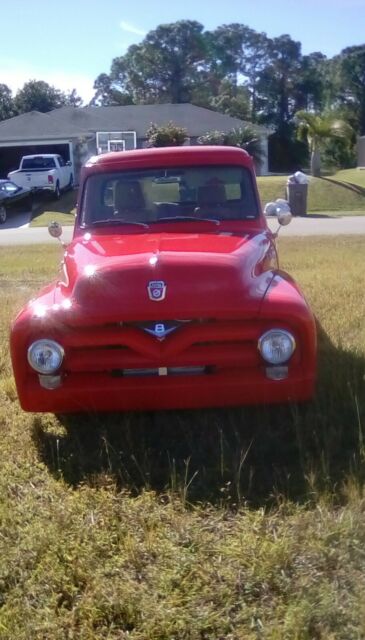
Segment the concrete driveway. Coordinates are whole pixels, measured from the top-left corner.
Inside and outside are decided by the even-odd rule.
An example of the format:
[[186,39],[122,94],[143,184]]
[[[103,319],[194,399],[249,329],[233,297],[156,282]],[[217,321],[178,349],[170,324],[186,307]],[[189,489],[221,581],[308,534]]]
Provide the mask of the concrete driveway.
[[[365,235],[365,216],[331,217],[329,213],[327,218],[323,215],[319,217],[312,216],[300,218],[293,218],[292,222],[287,226],[280,229],[280,236],[284,237],[291,236],[311,236],[334,235]],[[49,236],[47,228],[43,227],[33,228],[20,225],[16,228],[6,228],[6,224],[0,227],[0,246],[15,245],[21,245],[50,243],[54,243],[57,241]],[[72,237],[73,227],[69,226],[65,226],[63,230],[63,240],[68,243]],[[268,220],[269,227],[275,232],[278,228],[278,223],[273,217]]]
[[31,216],[31,211],[27,212],[15,213],[8,212],[7,219],[5,223],[0,226],[0,231],[8,229],[13,229],[26,228],[30,222]]
[[[333,217],[329,214],[322,214],[317,216],[313,214],[307,217],[301,217],[293,218],[289,225],[281,228],[280,235],[285,236],[304,236],[327,235],[365,235],[365,216],[355,216]],[[278,225],[275,219],[271,218],[268,221],[271,230],[276,230]]]

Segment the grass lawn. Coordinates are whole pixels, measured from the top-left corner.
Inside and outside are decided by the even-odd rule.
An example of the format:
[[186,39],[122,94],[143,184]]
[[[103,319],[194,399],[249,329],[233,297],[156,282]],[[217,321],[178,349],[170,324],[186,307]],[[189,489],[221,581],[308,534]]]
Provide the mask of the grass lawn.
[[40,196],[40,200],[34,209],[30,226],[33,227],[46,227],[51,222],[55,220],[64,225],[73,225],[76,211],[76,206],[77,190],[64,192],[58,201],[51,200],[48,195]]
[[361,170],[356,168],[354,169],[350,169],[338,171],[333,177],[334,179],[352,184],[357,185],[365,189],[365,170]]
[[365,307],[362,278],[365,237],[278,239],[282,265],[300,282],[320,322],[320,365],[317,398],[308,406],[72,417],[22,413],[17,402],[8,353],[8,324],[18,308],[56,271],[62,253],[58,245],[2,248],[0,266],[1,309],[0,314],[0,640],[171,640],[358,640],[365,637],[365,554],[364,436],[365,418]]
[[[365,215],[365,196],[349,189],[344,186],[325,179],[311,178],[308,195],[308,208],[309,212],[317,213],[330,211],[334,215]],[[48,198],[41,201],[34,212],[30,226],[46,226],[55,219],[63,225],[73,225],[76,208],[77,191],[65,192],[59,201],[52,201]],[[258,178],[258,186],[261,200],[263,204],[281,197],[285,197],[286,176],[266,176]],[[348,181],[361,186],[360,182],[355,182],[356,178],[363,181],[365,187],[365,171],[347,170],[339,172],[330,178],[333,180],[346,181],[348,176]]]
[[[352,190],[341,184],[335,184],[332,180],[344,180],[338,174],[332,176],[331,181],[326,179],[310,178],[308,193],[308,212],[314,212],[330,211],[335,215],[365,215],[365,196]],[[266,176],[257,178],[260,197],[263,204],[278,198],[285,198],[286,176]]]

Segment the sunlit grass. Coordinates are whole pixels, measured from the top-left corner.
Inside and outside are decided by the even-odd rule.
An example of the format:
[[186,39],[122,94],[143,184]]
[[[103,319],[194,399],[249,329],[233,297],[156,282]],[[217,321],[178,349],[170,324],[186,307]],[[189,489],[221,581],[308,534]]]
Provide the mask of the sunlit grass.
[[[336,184],[332,181],[326,179],[310,178],[308,189],[308,212],[316,212],[329,211],[336,215],[365,215],[365,195],[355,192],[340,184]],[[286,176],[265,176],[257,178],[259,192],[261,201],[263,205],[278,198],[286,198]],[[338,174],[332,178],[341,179]]]
[[[310,178],[308,195],[308,209],[309,213],[328,211],[335,215],[345,216],[350,215],[365,215],[365,195],[350,190],[342,185],[323,179]],[[65,226],[73,225],[75,220],[77,191],[63,193],[60,201],[51,201],[48,196],[43,198],[36,210],[30,226],[46,226],[54,220]],[[260,199],[263,205],[278,198],[286,198],[285,191],[287,176],[265,176],[257,178]],[[360,174],[364,173],[357,170],[349,170],[336,173],[332,179],[361,185],[365,180]],[[172,201],[175,195],[172,194]]]
[[349,169],[338,171],[333,177],[334,179],[346,182],[357,185],[365,189],[365,169],[360,169],[354,168],[356,169]]
[[21,304],[55,273],[60,259],[60,246],[2,248],[0,266],[1,313],[0,319],[0,640],[128,639],[135,640],[358,640],[365,636],[364,608],[365,532],[363,483],[365,468],[364,426],[365,422],[365,306],[363,288],[364,238],[279,238],[281,265],[296,277],[310,301],[321,325],[319,382],[316,400],[307,406],[89,416],[66,418],[22,413],[16,400],[7,347],[9,322]]
[[49,195],[39,196],[39,200],[37,205],[34,209],[33,215],[30,224],[31,227],[46,227],[51,222],[55,220],[64,225],[73,225],[75,220],[76,207],[77,191],[74,190],[64,192],[59,201],[52,200]]

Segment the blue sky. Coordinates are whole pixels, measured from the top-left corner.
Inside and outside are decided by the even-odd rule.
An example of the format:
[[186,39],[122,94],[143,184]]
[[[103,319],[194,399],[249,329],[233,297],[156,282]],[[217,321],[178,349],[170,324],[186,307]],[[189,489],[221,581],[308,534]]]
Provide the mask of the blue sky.
[[109,72],[111,60],[125,52],[129,45],[141,41],[144,34],[159,24],[184,19],[194,19],[202,23],[206,29],[212,29],[221,24],[235,22],[243,23],[272,37],[287,33],[302,43],[303,52],[321,51],[329,56],[335,55],[344,47],[365,42],[365,0],[213,0],[198,2],[194,0],[157,0],[153,2],[146,0],[43,0],[12,0],[12,3],[3,3],[1,9],[0,82],[8,84],[14,91],[30,79],[42,79],[64,90],[75,88],[87,101],[92,95],[93,81],[100,72]]

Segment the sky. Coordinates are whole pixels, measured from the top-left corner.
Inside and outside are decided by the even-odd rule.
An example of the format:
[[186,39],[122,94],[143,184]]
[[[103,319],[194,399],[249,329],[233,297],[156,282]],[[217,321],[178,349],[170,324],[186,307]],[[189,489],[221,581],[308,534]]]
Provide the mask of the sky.
[[185,19],[198,20],[208,31],[220,25],[236,22],[242,23],[271,37],[276,37],[285,33],[302,43],[302,50],[304,54],[319,50],[331,58],[347,46],[365,43],[365,0],[200,0],[184,0],[180,2],[169,0],[130,0],[126,2],[122,0],[14,0],[10,3],[2,3],[1,13],[0,66],[0,83],[5,83],[15,92],[31,79],[43,80],[63,91],[71,91],[74,87],[87,103],[93,95],[93,81],[102,72],[109,73],[112,59],[123,54],[131,44],[138,44],[146,33],[160,24]]

